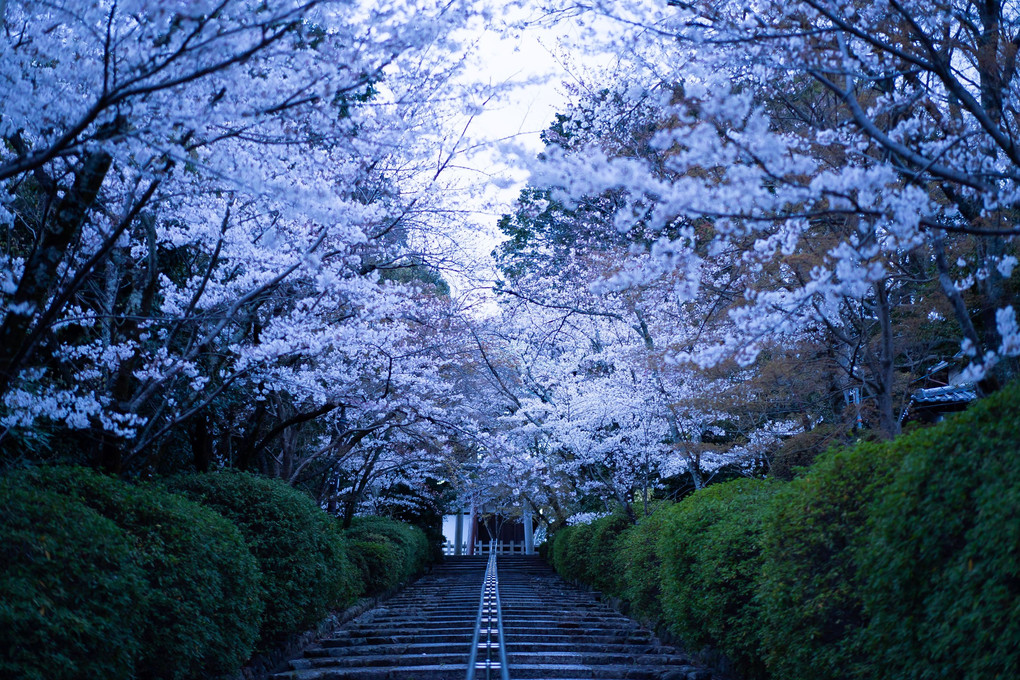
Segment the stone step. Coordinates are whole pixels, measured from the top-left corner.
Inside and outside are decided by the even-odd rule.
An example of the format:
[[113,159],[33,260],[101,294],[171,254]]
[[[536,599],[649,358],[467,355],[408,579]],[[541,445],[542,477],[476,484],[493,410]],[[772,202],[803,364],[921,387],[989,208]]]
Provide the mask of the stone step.
[[525,653],[552,654],[562,652],[574,653],[586,655],[594,653],[606,653],[612,655],[630,655],[637,656],[663,654],[676,654],[673,648],[664,646],[653,640],[646,643],[630,643],[592,642],[588,643],[573,639],[557,642],[542,640],[513,640],[508,635],[507,640],[508,649],[513,653]]
[[345,647],[354,644],[396,645],[407,644],[461,643],[467,645],[472,638],[473,630],[465,635],[431,634],[427,632],[417,632],[413,634],[399,635],[369,635],[354,637],[331,637],[322,639],[319,644],[324,647]]
[[[570,653],[588,656],[594,653],[605,653],[609,655],[642,656],[661,654],[674,655],[674,649],[657,644],[617,644],[605,642],[587,643],[572,639],[562,642],[537,641],[533,640],[511,640],[508,636],[507,643],[511,654],[531,653],[549,655],[560,653]],[[447,643],[413,643],[378,645],[368,644],[361,640],[356,644],[339,647],[329,647],[319,646],[306,649],[304,653],[307,658],[320,658],[344,656],[368,656],[392,654],[407,655],[464,653],[470,639]]]
[[639,624],[626,619],[621,620],[607,617],[579,617],[575,619],[563,618],[547,618],[517,617],[504,610],[503,617],[505,625],[514,625],[521,629],[528,628],[540,629],[545,628],[590,628],[608,627],[616,629],[627,629],[640,630]]
[[586,626],[612,626],[620,628],[640,628],[639,624],[627,618],[597,615],[547,616],[540,617],[533,614],[523,616],[504,608],[502,613],[505,622],[512,620],[522,625],[535,626],[563,626],[567,627]]
[[315,647],[307,648],[304,652],[305,658],[322,658],[326,657],[397,654],[419,655],[423,654],[453,654],[460,653],[466,656],[466,650],[471,640],[448,643],[438,643],[434,644],[420,643],[393,644],[387,645],[358,644],[341,647]]
[[538,678],[584,680],[605,680],[619,678],[630,680],[665,680],[669,672],[683,671],[683,667],[665,669],[658,666],[637,667],[630,665],[594,665],[563,663],[551,663],[525,664],[511,663],[509,669],[512,680],[533,680]]
[[549,651],[533,652],[520,650],[517,646],[508,647],[508,661],[511,666],[546,664],[569,664],[595,666],[609,665],[626,666],[660,666],[691,665],[691,660],[688,656],[674,653],[654,653],[646,654],[613,652],[597,648],[589,652],[571,651]]
[[351,628],[352,634],[356,631],[373,632],[380,634],[385,634],[390,631],[407,629],[414,630],[420,630],[424,628],[434,632],[451,633],[459,632],[464,630],[473,631],[475,622],[474,617],[470,621],[456,622],[431,622],[422,621],[382,622],[372,621],[357,625]]
[[473,626],[456,629],[429,629],[415,628],[384,630],[373,629],[353,631],[346,639],[358,639],[356,638],[390,640],[397,644],[409,642],[416,639],[422,642],[431,641],[451,641],[461,639],[471,639],[474,630]]
[[428,665],[393,667],[389,666],[357,668],[301,669],[282,672],[270,676],[274,680],[457,680],[466,675],[467,664],[455,665]]
[[539,634],[533,631],[522,631],[504,623],[503,631],[506,639],[517,644],[530,641],[552,643],[558,643],[571,642],[581,644],[595,644],[650,645],[655,644],[655,638],[646,632],[638,631],[630,633],[611,629],[597,630],[586,630],[582,629],[572,632],[568,630],[550,631],[546,633]]
[[379,616],[366,620],[365,624],[373,624],[383,626],[389,626],[402,624],[425,625],[460,625],[466,622],[473,626],[476,619],[477,612],[465,613],[454,615],[431,616],[427,615],[419,616]]
[[459,652],[446,654],[434,653],[407,654],[393,653],[373,655],[318,657],[305,657],[289,661],[290,666],[295,670],[325,668],[377,667],[388,666],[394,667],[432,665],[451,665],[466,664],[468,660],[468,654],[465,646],[461,646]]

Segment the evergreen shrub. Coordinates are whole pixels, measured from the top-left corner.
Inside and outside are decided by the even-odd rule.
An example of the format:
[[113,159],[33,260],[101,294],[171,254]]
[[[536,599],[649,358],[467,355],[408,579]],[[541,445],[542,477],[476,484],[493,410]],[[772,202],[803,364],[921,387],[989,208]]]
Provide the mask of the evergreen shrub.
[[[145,595],[134,606],[144,614],[141,624],[135,624],[140,645],[136,669],[137,677],[180,680],[206,673],[226,673],[237,669],[250,656],[259,628],[262,604],[259,598],[259,570],[236,527],[220,515],[189,500],[156,487],[129,484],[82,467],[51,467],[23,471],[12,476],[11,483],[58,493],[79,501],[120,527],[130,540],[132,557],[142,571],[149,586]],[[105,643],[98,654],[106,654],[109,648]]]
[[561,529],[557,534],[554,550],[558,550],[558,559],[554,567],[565,579],[590,583],[590,577],[589,566],[585,560],[584,546],[590,542],[593,532],[592,524],[578,524]]
[[554,534],[549,552],[551,564],[563,578],[585,583],[605,594],[620,596],[623,591],[622,575],[619,571],[618,543],[622,533],[633,525],[623,514],[615,513],[589,523],[562,527]]
[[574,546],[580,553],[579,558],[585,566],[586,582],[602,593],[618,597],[622,596],[624,588],[623,574],[618,567],[620,548],[620,537],[624,532],[634,526],[633,522],[620,512],[596,520],[589,525],[587,540]]
[[17,484],[8,479],[0,483],[0,671],[0,677],[24,680],[127,680],[134,677],[134,664],[141,646],[137,633],[144,623],[144,612],[149,593],[144,574],[132,555],[132,540],[115,524],[75,498]]
[[1020,382],[1016,382],[934,427],[914,433],[897,441],[904,457],[895,478],[874,501],[869,539],[860,546],[859,575],[869,624],[864,634],[865,652],[874,663],[867,677],[893,680],[950,677],[972,680],[1020,677],[1020,477]]
[[350,528],[344,532],[351,561],[358,569],[367,594],[377,594],[394,588],[422,570],[430,557],[430,546],[426,534],[420,528],[392,519],[381,517],[355,517]]
[[858,573],[857,546],[868,542],[869,503],[887,488],[899,465],[903,437],[895,442],[867,442],[845,449],[835,449],[822,456],[803,476],[794,480],[775,496],[765,530],[764,564],[759,589],[763,612],[761,623],[768,667],[775,677],[808,677],[824,680],[849,679],[861,665],[861,631],[866,622]]
[[540,544],[536,546],[535,550],[540,559],[547,562],[551,562],[550,550],[551,546],[551,541],[547,539]]
[[547,537],[547,543],[549,547],[547,549],[549,562],[554,569],[564,578],[568,578],[563,567],[566,563],[566,554],[569,537],[574,531],[576,527],[570,526],[563,526]]
[[[713,485],[618,532],[611,517],[586,526],[563,527],[553,537],[548,557],[559,573],[613,593],[610,574],[622,574],[621,593],[640,617],[663,621],[690,646],[710,645],[725,653],[742,677],[807,678],[814,680],[924,680],[945,677],[979,680],[1020,677],[1020,521],[1020,385],[1019,381],[933,427],[916,430],[889,442],[865,442],[827,452],[791,482],[742,480]],[[614,552],[615,570],[595,556]]]
[[666,625],[691,647],[711,646],[722,652],[743,676],[751,678],[765,677],[760,634],[760,607],[754,595],[762,563],[763,526],[770,499],[779,487],[778,483],[754,479],[739,479],[703,488],[666,511],[656,552],[662,565],[662,608]]
[[657,545],[662,535],[672,504],[664,503],[655,509],[651,515],[640,518],[637,524],[624,531],[620,536],[617,552],[616,569],[622,576],[623,585],[621,596],[630,603],[632,610],[637,617],[649,622],[659,622],[663,617],[661,598],[662,594],[662,568],[657,549]]
[[168,481],[169,488],[180,492],[225,516],[237,525],[262,572],[261,597],[266,604],[260,640],[264,647],[283,636],[303,630],[319,622],[330,610],[348,605],[361,589],[357,572],[347,557],[343,539],[335,521],[324,513],[311,498],[281,481],[238,472],[225,471],[176,477]]

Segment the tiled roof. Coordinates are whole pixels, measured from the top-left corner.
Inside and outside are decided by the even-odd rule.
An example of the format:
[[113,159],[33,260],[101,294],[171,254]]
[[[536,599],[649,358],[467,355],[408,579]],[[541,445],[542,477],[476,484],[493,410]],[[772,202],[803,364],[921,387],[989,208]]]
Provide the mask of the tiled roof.
[[911,396],[911,402],[919,404],[954,403],[968,402],[977,399],[977,392],[972,384],[964,384],[916,390]]

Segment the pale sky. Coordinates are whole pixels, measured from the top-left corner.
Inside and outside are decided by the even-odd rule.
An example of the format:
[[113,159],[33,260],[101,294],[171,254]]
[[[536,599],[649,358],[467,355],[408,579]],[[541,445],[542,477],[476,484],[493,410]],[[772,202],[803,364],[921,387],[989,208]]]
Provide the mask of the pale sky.
[[[464,80],[493,86],[506,85],[499,96],[485,105],[483,112],[475,116],[468,129],[469,146],[473,151],[460,157],[452,173],[458,184],[472,186],[471,196],[464,196],[462,207],[471,211],[457,241],[473,258],[483,258],[498,244],[499,236],[496,224],[500,216],[508,212],[528,178],[527,171],[520,167],[521,161],[532,158],[543,148],[539,134],[551,124],[556,113],[563,110],[567,101],[562,84],[570,76],[554,55],[558,50],[558,35],[548,29],[507,32],[501,34],[495,26],[469,36],[469,40],[479,43],[465,70]],[[456,292],[462,292],[469,284],[455,276],[446,276]],[[477,272],[490,279],[493,273]]]
[[[577,75],[606,64],[608,58],[588,53],[581,55],[568,46],[580,42],[582,28],[569,22],[560,22],[550,26],[529,28],[522,30],[493,25],[464,34],[466,39],[477,43],[478,47],[470,59],[464,76],[467,81],[495,85],[505,84],[514,86],[503,91],[497,100],[489,102],[471,123],[468,134],[478,150],[459,159],[460,168],[455,173],[463,182],[476,188],[476,194],[466,201],[472,210],[471,225],[462,236],[461,246],[481,257],[490,252],[499,240],[496,224],[499,217],[508,212],[529,177],[521,165],[542,150],[540,135],[565,108],[567,99],[564,83],[573,81]],[[449,279],[455,291],[462,290],[465,283],[454,278]]]

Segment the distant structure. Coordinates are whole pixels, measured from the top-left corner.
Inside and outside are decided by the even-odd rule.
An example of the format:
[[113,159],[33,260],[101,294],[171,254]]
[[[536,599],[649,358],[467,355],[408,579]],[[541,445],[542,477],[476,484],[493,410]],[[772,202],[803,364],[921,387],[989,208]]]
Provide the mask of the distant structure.
[[978,398],[977,388],[972,384],[964,384],[918,389],[912,393],[908,404],[901,418],[901,422],[917,421],[925,423],[935,423],[944,419],[947,414],[963,411],[970,403]]
[[509,517],[494,511],[489,511],[484,507],[470,503],[467,507],[459,508],[455,516],[455,539],[445,547],[447,554],[456,555],[472,555],[489,549],[491,542],[495,541],[497,550],[502,553],[511,553],[534,554],[534,537],[535,523],[530,506],[525,505],[523,517]]

